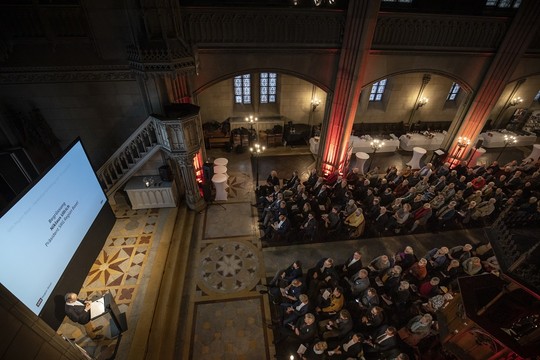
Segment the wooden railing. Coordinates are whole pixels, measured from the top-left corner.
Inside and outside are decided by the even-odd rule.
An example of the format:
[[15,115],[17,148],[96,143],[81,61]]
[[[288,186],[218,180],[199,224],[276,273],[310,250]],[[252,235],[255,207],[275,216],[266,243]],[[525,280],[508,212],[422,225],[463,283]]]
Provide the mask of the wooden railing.
[[97,176],[110,202],[114,205],[114,194],[140,167],[158,151],[163,147],[167,148],[168,144],[161,131],[162,126],[156,118],[149,117],[118,149],[109,159],[97,172]]

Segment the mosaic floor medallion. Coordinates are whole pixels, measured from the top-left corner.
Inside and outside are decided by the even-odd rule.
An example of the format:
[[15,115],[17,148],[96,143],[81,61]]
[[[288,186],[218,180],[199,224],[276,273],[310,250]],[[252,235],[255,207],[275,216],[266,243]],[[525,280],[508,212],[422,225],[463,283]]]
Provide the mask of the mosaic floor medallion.
[[253,287],[258,281],[259,259],[257,255],[257,249],[252,245],[246,242],[236,241],[229,241],[210,245],[202,251],[201,255],[200,276],[200,283],[212,291],[216,291],[220,293],[227,293],[236,292]]

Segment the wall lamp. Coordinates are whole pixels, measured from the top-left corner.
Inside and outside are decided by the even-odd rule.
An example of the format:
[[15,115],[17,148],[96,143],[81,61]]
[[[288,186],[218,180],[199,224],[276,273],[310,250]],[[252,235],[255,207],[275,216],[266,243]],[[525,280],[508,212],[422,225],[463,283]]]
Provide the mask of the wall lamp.
[[517,98],[513,98],[509,103],[509,106],[515,106],[523,102],[523,99],[520,97],[515,97]]
[[423,98],[420,98],[417,104],[416,109],[418,109],[422,107],[428,103],[429,99],[425,97],[421,97]]
[[312,109],[312,111],[315,111],[318,106],[320,105],[321,101],[321,100],[317,98],[313,98],[311,101]]

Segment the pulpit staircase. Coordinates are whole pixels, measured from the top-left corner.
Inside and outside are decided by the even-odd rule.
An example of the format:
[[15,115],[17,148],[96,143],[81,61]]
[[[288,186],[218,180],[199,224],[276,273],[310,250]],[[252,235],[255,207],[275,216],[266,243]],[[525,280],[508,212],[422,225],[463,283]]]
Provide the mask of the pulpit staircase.
[[114,195],[136,172],[140,168],[157,152],[160,151],[163,147],[167,148],[168,143],[162,133],[163,126],[158,119],[149,116],[117,150],[97,172],[98,179],[111,205],[116,205]]

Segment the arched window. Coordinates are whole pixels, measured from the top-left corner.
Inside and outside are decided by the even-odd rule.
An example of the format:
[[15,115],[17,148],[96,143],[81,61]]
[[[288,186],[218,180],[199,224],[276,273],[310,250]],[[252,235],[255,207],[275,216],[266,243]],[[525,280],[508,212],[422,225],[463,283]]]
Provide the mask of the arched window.
[[251,104],[251,78],[250,74],[243,74],[245,75],[235,76],[234,79],[234,84],[235,104]]
[[276,103],[277,85],[277,73],[264,73],[260,73],[260,103]]
[[383,79],[378,82],[375,82],[372,86],[371,92],[370,94],[369,101],[381,101],[387,82],[387,79]]
[[459,92],[460,88],[460,86],[456,83],[454,82],[452,85],[450,90],[447,96],[447,101],[455,101]]

